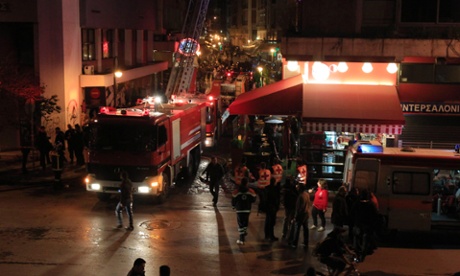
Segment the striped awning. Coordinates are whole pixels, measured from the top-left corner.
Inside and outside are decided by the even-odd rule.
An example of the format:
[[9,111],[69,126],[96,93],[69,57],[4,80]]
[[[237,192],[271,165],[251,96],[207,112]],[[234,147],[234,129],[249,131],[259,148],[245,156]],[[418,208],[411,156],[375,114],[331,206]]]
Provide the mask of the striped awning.
[[329,123],[325,123],[307,122],[303,125],[305,125],[305,130],[315,132],[325,131],[348,132],[354,133],[358,132],[363,133],[383,133],[392,135],[397,134],[402,134],[403,125],[395,125],[363,124],[351,124]]

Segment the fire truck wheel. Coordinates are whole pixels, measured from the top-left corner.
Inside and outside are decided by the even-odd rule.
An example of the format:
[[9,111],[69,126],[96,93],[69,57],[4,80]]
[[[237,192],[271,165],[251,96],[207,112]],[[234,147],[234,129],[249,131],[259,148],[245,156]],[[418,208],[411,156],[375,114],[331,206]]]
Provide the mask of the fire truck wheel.
[[164,203],[168,197],[169,195],[170,189],[169,176],[165,173],[162,174],[163,178],[162,187],[162,191],[160,195],[158,197],[158,202],[160,203]]
[[109,200],[110,198],[110,194],[106,193],[97,193],[97,198],[101,201],[105,202]]

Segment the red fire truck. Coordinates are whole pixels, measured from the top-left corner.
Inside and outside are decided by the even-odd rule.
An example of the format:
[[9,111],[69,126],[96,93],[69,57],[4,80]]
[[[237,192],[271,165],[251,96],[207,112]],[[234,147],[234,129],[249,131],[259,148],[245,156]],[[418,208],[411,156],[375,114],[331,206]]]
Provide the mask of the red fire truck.
[[119,109],[103,107],[95,120],[90,123],[90,134],[88,163],[87,165],[88,175],[85,180],[87,191],[96,192],[101,200],[106,199],[113,193],[118,193],[120,183],[119,172],[123,170],[127,171],[133,183],[135,194],[147,194],[159,196],[162,201],[168,196],[168,189],[174,182],[193,174],[197,171],[201,156],[201,144],[204,140],[206,101],[197,100],[193,102],[165,104],[158,108],[126,108]]
[[162,103],[149,98],[143,100],[141,105],[130,108],[124,108],[102,107],[97,117],[90,122],[89,131],[89,149],[87,167],[88,174],[85,179],[87,191],[96,192],[101,200],[106,199],[112,194],[118,193],[120,182],[120,171],[126,171],[133,183],[134,193],[156,196],[162,201],[166,199],[170,188],[172,184],[196,173],[200,160],[202,148],[206,137],[206,117],[207,107],[211,106],[204,95],[198,95],[190,92],[195,72],[195,55],[199,48],[198,40],[204,25],[209,0],[190,0],[188,9],[184,23],[183,34],[185,38],[181,41],[176,50],[175,58],[165,93],[168,103]]

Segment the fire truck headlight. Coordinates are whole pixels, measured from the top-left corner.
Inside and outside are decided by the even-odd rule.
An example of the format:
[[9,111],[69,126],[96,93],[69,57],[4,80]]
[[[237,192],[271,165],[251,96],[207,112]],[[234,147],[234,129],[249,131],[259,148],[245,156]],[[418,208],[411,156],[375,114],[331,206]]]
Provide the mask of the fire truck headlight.
[[159,186],[157,181],[152,181],[150,184],[151,187],[154,188]]
[[90,185],[91,189],[94,190],[100,190],[101,189],[101,185],[97,183],[94,183]]
[[141,193],[148,193],[150,192],[150,188],[147,186],[141,186],[138,188],[138,192]]
[[209,147],[210,146],[212,145],[212,139],[208,138],[206,138],[205,141],[205,146]]

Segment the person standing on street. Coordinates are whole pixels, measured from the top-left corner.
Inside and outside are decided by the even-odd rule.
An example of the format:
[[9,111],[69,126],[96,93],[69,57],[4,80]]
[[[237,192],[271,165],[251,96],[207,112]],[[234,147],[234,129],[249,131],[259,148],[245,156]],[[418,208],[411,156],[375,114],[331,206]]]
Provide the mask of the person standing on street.
[[248,188],[248,178],[243,178],[240,185],[237,188],[232,194],[232,207],[236,210],[238,227],[239,237],[236,244],[244,245],[245,239],[247,232],[250,214],[252,205],[256,200],[257,195],[254,190]]
[[84,139],[84,135],[82,130],[79,124],[76,124],[75,126],[74,143],[74,148],[76,160],[76,164],[79,166],[83,166],[85,163],[84,155],[83,153],[85,144]]
[[263,189],[269,185],[270,183],[271,173],[269,169],[267,169],[267,166],[265,162],[261,162],[260,164],[260,168],[259,173],[257,185],[259,189]]
[[282,186],[283,172],[284,172],[283,168],[281,164],[281,160],[277,159],[274,160],[274,164],[272,167],[271,173],[272,177],[274,177],[276,181],[276,186],[280,188]]
[[38,150],[39,150],[40,154],[40,166],[41,164],[43,170],[46,170],[46,164],[51,164],[51,161],[49,153],[50,151],[53,147],[51,143],[47,134],[44,126],[40,126],[37,135],[35,143]]
[[218,200],[219,194],[219,190],[220,182],[225,173],[225,172],[221,164],[218,163],[217,159],[218,158],[214,156],[204,171],[206,175],[206,180],[209,184],[210,188],[210,193],[212,194],[213,198],[213,206],[216,207]]
[[265,188],[266,198],[265,196],[266,204],[266,214],[264,227],[265,239],[267,241],[278,241],[278,238],[274,234],[274,229],[276,222],[276,216],[279,209],[280,201],[280,195],[279,191],[276,186],[276,180],[273,176],[270,179],[270,185]]
[[306,250],[308,247],[309,238],[308,223],[308,219],[310,215],[312,206],[309,193],[307,191],[305,186],[299,183],[298,187],[299,191],[299,195],[297,198],[296,202],[294,218],[292,223],[291,235],[289,244],[292,248],[296,248],[298,243],[300,233],[300,229],[302,226],[303,234],[303,245]]
[[284,239],[288,238],[292,220],[293,220],[295,213],[296,201],[299,194],[296,187],[294,183],[294,179],[292,177],[288,177],[285,182],[282,192],[283,196],[283,203],[285,211],[282,234],[282,238]]
[[249,179],[253,178],[252,174],[251,173],[246,165],[246,160],[247,159],[243,158],[240,164],[235,168],[234,173],[234,181],[236,185],[240,185],[241,184],[241,180],[245,177]]
[[55,129],[56,133],[55,142],[55,149],[59,156],[59,158],[61,158],[65,161],[63,162],[67,162],[67,160],[65,157],[65,136],[64,134],[59,127],[56,127]]
[[71,164],[73,164],[75,150],[74,149],[74,141],[75,129],[71,126],[73,125],[68,124],[67,127],[68,128],[65,133],[65,139],[67,142],[67,147],[69,155],[70,163]]
[[[327,183],[325,179],[319,179],[317,183],[317,188],[314,197],[312,211],[313,225],[309,228],[312,230],[317,228],[317,219],[319,215],[321,222],[321,226],[316,231],[321,232],[325,230],[325,223],[326,225],[325,215],[328,205],[328,196]],[[308,191],[312,193],[312,190]]]
[[133,223],[133,214],[132,210],[133,204],[133,196],[132,192],[133,186],[131,180],[130,180],[126,171],[122,171],[120,174],[121,181],[120,188],[120,199],[115,211],[117,217],[118,223],[117,228],[123,228],[122,212],[124,208],[127,213],[129,220],[129,226],[125,229],[129,231],[134,230]]
[[129,272],[128,272],[127,276],[144,276],[145,274],[145,266],[146,262],[145,260],[141,258],[137,258],[134,262],[133,266]]
[[338,227],[342,228],[345,223],[346,225],[348,218],[349,214],[348,213],[348,208],[346,200],[346,187],[344,186],[340,186],[342,187],[339,187],[338,191],[333,201],[332,207],[331,220],[332,224],[336,227]]

